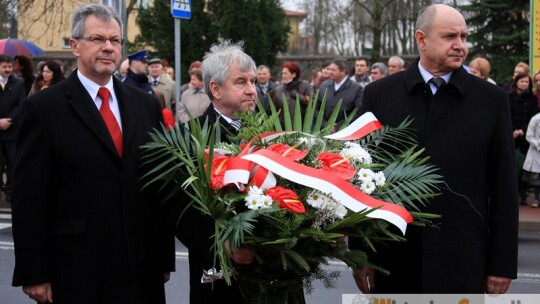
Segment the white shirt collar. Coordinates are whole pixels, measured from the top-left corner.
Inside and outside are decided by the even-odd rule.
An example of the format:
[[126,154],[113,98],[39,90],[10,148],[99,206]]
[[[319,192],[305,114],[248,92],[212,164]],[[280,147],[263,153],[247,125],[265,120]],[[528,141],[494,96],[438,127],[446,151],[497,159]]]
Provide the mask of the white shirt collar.
[[[77,75],[79,78],[82,84],[85,88],[89,94],[92,99],[92,100],[96,101],[98,91],[101,86],[88,78],[81,73],[80,70],[77,70]],[[111,93],[111,95],[114,99],[114,101],[116,101],[116,97],[114,93],[114,88],[112,76],[111,77],[105,86]]]
[[222,113],[216,108],[214,106],[215,111],[222,117],[230,124],[233,120]]
[[[421,75],[424,80],[425,83],[429,83],[431,90],[434,95],[437,89],[434,84],[428,82],[434,77],[437,77],[430,73],[425,69],[424,69],[420,63],[419,61],[418,64],[419,70],[421,74]],[[451,72],[444,75],[438,76],[444,79],[447,84],[448,84],[452,74],[452,72]]]
[[[431,78],[436,77],[423,68],[420,63],[418,63],[419,69],[419,70],[425,82],[427,83]],[[446,83],[448,83],[452,74],[452,72],[449,73],[438,77],[440,77],[444,79]]]
[[335,83],[334,84],[335,91],[338,91],[339,89],[344,83],[347,79],[349,77],[344,77],[340,83],[333,82]]
[[[81,73],[80,70],[77,70],[77,75],[83,86],[89,94],[98,110],[100,109],[102,101],[97,95],[98,91],[101,86],[88,78]],[[103,87],[107,88],[110,92],[110,108],[118,123],[121,130],[122,130],[122,124],[118,100],[114,90],[113,75],[109,80]]]

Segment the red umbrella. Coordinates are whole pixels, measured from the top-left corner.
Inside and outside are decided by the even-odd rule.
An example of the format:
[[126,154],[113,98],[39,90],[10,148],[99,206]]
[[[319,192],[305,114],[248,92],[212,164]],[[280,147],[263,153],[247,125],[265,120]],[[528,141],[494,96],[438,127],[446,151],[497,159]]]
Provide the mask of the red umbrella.
[[12,39],[6,38],[8,39],[0,39],[0,53],[2,54],[14,56],[19,55],[32,56],[45,54],[45,52],[33,43],[24,40],[16,39]]

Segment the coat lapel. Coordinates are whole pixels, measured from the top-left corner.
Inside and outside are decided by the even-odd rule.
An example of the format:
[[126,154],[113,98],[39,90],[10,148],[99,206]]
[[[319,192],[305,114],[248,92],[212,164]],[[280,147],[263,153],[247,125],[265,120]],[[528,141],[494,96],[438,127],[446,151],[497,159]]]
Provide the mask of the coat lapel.
[[67,97],[75,111],[80,118],[105,146],[112,153],[118,157],[118,154],[106,125],[94,102],[80,81],[76,72],[73,72],[70,77],[66,80],[67,84],[66,87]]
[[124,84],[123,84],[117,79],[113,77],[114,88],[119,104],[120,111],[122,123],[122,129],[123,145],[125,148],[132,138],[135,129],[137,108],[137,103],[132,101],[136,99],[133,95],[133,91],[128,90]]

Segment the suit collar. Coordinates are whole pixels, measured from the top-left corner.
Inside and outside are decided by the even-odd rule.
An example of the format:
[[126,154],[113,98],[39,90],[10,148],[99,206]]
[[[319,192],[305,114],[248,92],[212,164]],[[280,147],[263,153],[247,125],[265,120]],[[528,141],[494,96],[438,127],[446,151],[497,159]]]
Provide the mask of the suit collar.
[[[77,114],[81,119],[106,147],[118,158],[118,154],[108,130],[93,100],[78,78],[77,73],[73,72],[66,80],[66,94],[67,98]],[[114,88],[119,104],[123,129],[123,145],[126,146],[132,136],[134,128],[135,122],[136,103],[132,103],[128,102],[133,96],[120,81],[113,77]]]
[[[405,76],[405,81],[408,92],[411,93],[416,89],[424,89],[426,84],[419,70],[418,64],[420,59],[418,57],[411,65],[408,69],[403,72]],[[471,76],[462,66],[453,72],[447,85],[451,91],[463,96],[467,87],[467,77]]]

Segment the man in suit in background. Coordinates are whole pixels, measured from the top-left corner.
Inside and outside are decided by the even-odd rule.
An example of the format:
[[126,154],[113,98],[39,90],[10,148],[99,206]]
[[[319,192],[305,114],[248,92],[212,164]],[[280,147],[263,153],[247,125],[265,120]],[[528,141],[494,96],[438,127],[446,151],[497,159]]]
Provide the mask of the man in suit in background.
[[[7,202],[12,200],[12,188],[11,181],[14,162],[16,155],[16,141],[19,129],[19,117],[20,109],[26,97],[26,93],[24,80],[15,77],[12,72],[12,58],[5,55],[0,55],[0,148],[0,185],[5,193]],[[5,167],[6,181],[4,185],[2,176]]]
[[259,65],[257,68],[257,79],[256,83],[257,97],[264,109],[267,113],[271,113],[270,106],[270,101],[268,95],[269,92],[277,86],[276,82],[271,81],[271,75],[270,70],[267,66],[263,65]]
[[165,100],[166,108],[172,111],[176,111],[175,98],[175,83],[172,79],[165,75],[162,63],[160,58],[154,58],[148,61],[148,80],[153,89],[161,91],[163,93]]
[[[442,215],[426,227],[408,227],[406,241],[378,247],[373,259],[374,264],[391,271],[389,276],[377,274],[368,278],[365,271],[356,272],[355,278],[360,288],[365,292],[389,293],[423,293],[498,294],[506,292],[517,273],[518,224],[517,189],[510,111],[507,93],[466,71],[463,66],[467,55],[467,26],[462,15],[452,7],[440,3],[428,7],[418,16],[415,35],[420,57],[405,70],[376,81],[367,86],[364,92],[362,112],[372,112],[383,125],[397,126],[409,117],[414,119],[411,126],[417,131],[419,146],[425,149],[425,155],[430,157],[429,162],[439,168],[438,173],[446,180],[441,193],[420,211]],[[362,246],[361,240],[349,239],[351,247]]]
[[341,58],[334,59],[328,67],[330,79],[321,85],[317,101],[317,109],[322,104],[322,99],[326,97],[326,101],[324,113],[324,122],[326,123],[337,104],[341,100],[341,106],[336,121],[337,125],[341,124],[345,118],[345,115],[350,115],[354,109],[359,109],[362,103],[362,97],[363,91],[362,86],[348,77],[348,64],[346,60]]
[[164,283],[174,266],[174,237],[161,229],[157,190],[143,187],[145,182],[142,178],[146,171],[141,165],[139,147],[150,140],[148,132],[161,126],[162,116],[159,104],[150,95],[121,83],[113,74],[121,59],[122,23],[117,13],[108,6],[87,4],[78,8],[73,15],[71,46],[79,68],[65,81],[38,93],[26,100],[21,115],[21,127],[18,145],[18,156],[13,175],[13,231],[15,250],[14,286],[23,286],[23,291],[31,298],[40,303],[165,303]]

